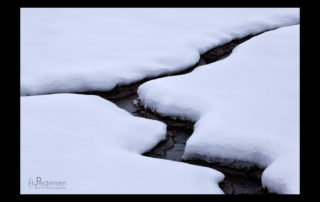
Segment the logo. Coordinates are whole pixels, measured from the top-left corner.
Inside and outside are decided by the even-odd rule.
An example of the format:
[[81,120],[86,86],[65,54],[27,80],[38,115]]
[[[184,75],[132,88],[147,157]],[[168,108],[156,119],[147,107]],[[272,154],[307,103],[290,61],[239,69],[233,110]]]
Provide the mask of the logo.
[[56,180],[49,180],[45,179],[45,180],[40,177],[36,177],[34,178],[30,177],[28,183],[29,188],[38,189],[66,189],[67,185],[67,183],[66,181]]

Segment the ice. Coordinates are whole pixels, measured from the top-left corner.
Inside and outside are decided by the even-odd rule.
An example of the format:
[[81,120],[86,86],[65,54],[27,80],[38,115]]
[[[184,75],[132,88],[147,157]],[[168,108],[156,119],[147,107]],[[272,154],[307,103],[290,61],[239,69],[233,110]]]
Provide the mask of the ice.
[[[158,79],[142,84],[138,90],[139,98],[144,106],[162,114],[188,119],[196,121],[194,132],[187,142],[183,159],[200,158],[207,161],[218,161],[231,162],[236,159],[240,162],[250,162],[266,169],[262,176],[262,183],[272,192],[284,194],[296,194],[300,193],[299,168],[299,63],[299,24],[267,32],[253,38],[238,46],[229,57],[212,64],[199,67],[189,74]],[[235,166],[245,166],[239,163]]]
[[240,37],[270,29],[299,23],[299,8],[293,8],[146,8],[21,8],[21,95],[29,95],[66,92],[103,91],[113,89],[116,85],[132,83],[147,77],[153,77],[161,74],[183,70],[197,62],[200,54],[214,47]]
[[[206,193],[223,194],[217,183],[223,180],[223,174],[212,169],[176,162],[151,158],[139,155],[151,149],[160,141],[165,138],[166,130],[166,125],[158,121],[135,117],[108,101],[97,96],[69,94],[57,94],[53,95],[46,95],[21,97],[21,194],[124,194],[189,193]],[[64,186],[49,186],[47,182],[58,182],[65,182]],[[35,186],[39,178],[46,186]]]

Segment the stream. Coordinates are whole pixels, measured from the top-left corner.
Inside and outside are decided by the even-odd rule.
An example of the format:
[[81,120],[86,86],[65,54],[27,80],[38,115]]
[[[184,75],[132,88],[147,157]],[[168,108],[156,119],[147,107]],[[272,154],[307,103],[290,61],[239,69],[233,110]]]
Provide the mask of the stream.
[[155,78],[148,78],[132,84],[124,86],[118,86],[112,90],[107,92],[87,92],[81,94],[90,94],[97,95],[112,102],[121,108],[126,110],[135,116],[161,121],[167,125],[166,139],[160,142],[151,150],[143,154],[145,156],[183,162],[200,166],[203,166],[215,169],[223,173],[225,177],[223,181],[219,183],[220,188],[227,194],[270,194],[267,189],[263,188],[261,182],[261,177],[263,169],[256,166],[252,166],[247,168],[236,168],[231,165],[233,164],[223,164],[218,161],[215,163],[209,163],[198,159],[192,160],[182,160],[182,156],[186,145],[186,142],[193,132],[194,122],[184,120],[174,119],[170,117],[162,116],[143,108],[139,103],[137,92],[138,87],[145,82],[155,79],[169,76],[185,74],[202,65],[208,64],[224,58],[231,54],[233,48],[247,40],[262,33],[254,35],[249,35],[240,39],[236,39],[230,42],[212,49],[201,55],[199,62],[196,64],[183,71],[162,75]]

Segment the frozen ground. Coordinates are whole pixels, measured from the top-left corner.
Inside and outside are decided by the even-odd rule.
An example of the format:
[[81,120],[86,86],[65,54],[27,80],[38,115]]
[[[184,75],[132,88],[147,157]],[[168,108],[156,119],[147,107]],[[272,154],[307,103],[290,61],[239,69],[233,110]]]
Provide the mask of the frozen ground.
[[[223,193],[217,185],[224,177],[220,172],[210,169],[176,162],[144,157],[140,155],[154,147],[160,140],[165,139],[166,127],[162,122],[134,117],[127,112],[119,108],[115,105],[97,96],[68,94],[58,94],[54,95],[46,95],[25,97],[21,97],[21,194],[35,193],[40,194],[47,193],[97,194],[136,193],[212,193],[219,194]],[[34,186],[37,182],[37,177],[41,177],[41,181],[65,181],[66,185],[61,189],[55,189],[60,186]]]
[[[197,121],[193,135],[188,139],[183,159],[189,159],[197,158],[211,162],[218,160],[238,166],[245,166],[240,162],[251,162],[263,167],[267,167],[262,176],[262,182],[271,192],[282,193],[299,193],[299,61],[299,26],[295,25],[268,32],[253,38],[237,47],[229,57],[215,63],[200,67],[187,75],[164,78],[151,81],[140,86],[138,90],[139,97],[145,106],[161,114],[173,116]],[[236,165],[234,160],[238,160]]]
[[148,77],[156,76],[160,74],[182,70],[196,63],[200,54],[214,47],[234,39],[266,30],[299,23],[299,9],[293,8],[234,8],[182,9],[173,8],[125,9],[79,8],[75,9],[63,8],[21,8],[21,95],[29,95],[62,92],[80,92],[96,90],[101,91],[110,90],[118,84],[127,84]]

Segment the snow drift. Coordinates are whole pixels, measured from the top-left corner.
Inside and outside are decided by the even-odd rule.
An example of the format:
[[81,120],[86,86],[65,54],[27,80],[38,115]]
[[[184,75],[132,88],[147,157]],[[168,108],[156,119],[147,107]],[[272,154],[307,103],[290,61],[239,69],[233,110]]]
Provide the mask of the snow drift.
[[[134,117],[127,112],[119,108],[110,102],[96,96],[68,94],[59,94],[55,95],[47,95],[23,97],[21,99],[21,194],[121,194],[190,193],[206,193],[223,194],[218,184],[224,177],[222,173],[214,170],[177,162],[163,160],[146,157],[139,155],[149,150],[165,137],[167,127],[162,123],[157,121]],[[50,186],[44,182],[65,182],[64,186]],[[36,185],[40,178],[44,185]]]
[[138,8],[127,9],[123,8],[21,8],[21,95],[29,95],[68,92],[101,91],[111,90],[118,85],[123,85],[137,81],[147,77],[153,77],[163,74],[182,70],[196,63],[199,59],[199,55],[214,47],[230,41],[237,38],[275,28],[299,23],[299,8],[190,8],[150,8],[146,9]]
[[138,88],[139,97],[145,107],[162,114],[179,117],[183,119],[190,119],[196,122],[193,135],[188,139],[183,159],[199,158],[209,162],[218,160],[238,166],[244,166],[243,162],[250,162],[262,167],[266,167],[262,177],[262,182],[270,191],[280,193],[299,193],[299,64],[299,24],[267,32],[253,38],[238,46],[228,58],[214,63],[199,67],[189,74],[158,79],[145,83]]

